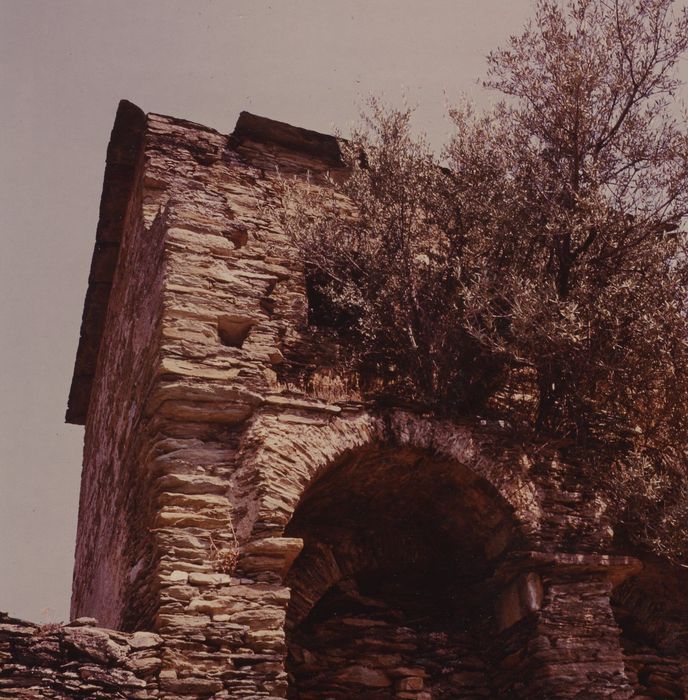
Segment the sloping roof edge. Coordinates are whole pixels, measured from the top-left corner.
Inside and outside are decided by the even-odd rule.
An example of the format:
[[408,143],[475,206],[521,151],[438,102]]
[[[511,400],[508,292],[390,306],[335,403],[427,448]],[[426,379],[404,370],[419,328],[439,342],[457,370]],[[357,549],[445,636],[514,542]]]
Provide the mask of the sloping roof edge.
[[146,115],[140,108],[123,99],[119,104],[108,147],[98,222],[81,325],[80,336],[66,414],[66,422],[74,424],[85,424],[86,417],[102,334],[105,323],[110,292],[117,264],[121,239],[145,130]]

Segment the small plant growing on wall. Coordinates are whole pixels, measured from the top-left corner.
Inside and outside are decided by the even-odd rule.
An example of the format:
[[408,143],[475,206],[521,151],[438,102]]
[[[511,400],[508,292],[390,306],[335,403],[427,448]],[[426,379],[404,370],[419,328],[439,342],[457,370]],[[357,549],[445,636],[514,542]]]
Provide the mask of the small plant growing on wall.
[[222,542],[217,542],[212,532],[209,533],[210,553],[210,558],[215,568],[218,572],[231,575],[235,572],[238,561],[239,553],[239,545],[234,526],[231,517],[228,517],[225,535],[229,536],[229,542],[225,536]]

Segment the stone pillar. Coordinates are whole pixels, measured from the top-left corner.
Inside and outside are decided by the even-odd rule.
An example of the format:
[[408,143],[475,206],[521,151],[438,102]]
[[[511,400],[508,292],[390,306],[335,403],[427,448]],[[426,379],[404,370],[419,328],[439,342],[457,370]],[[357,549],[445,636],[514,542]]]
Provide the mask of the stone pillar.
[[589,554],[581,555],[554,553],[526,552],[510,558],[499,569],[494,580],[498,592],[495,601],[496,619],[499,632],[493,648],[496,667],[496,690],[500,697],[561,699],[574,698],[623,700],[634,695],[625,673],[623,656],[619,640],[620,632],[613,615],[610,600],[611,589],[626,577],[640,569],[639,561],[631,558]]

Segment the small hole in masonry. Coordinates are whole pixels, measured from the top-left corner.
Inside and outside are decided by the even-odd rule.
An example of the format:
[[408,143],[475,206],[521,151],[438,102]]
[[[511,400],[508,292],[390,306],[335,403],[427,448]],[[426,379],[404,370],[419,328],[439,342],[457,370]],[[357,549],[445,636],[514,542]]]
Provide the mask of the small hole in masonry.
[[218,318],[218,335],[221,342],[225,346],[241,348],[249,334],[252,327],[255,325],[256,321],[248,317],[236,316],[223,316]]
[[230,241],[231,241],[236,249],[244,247],[248,241],[248,231],[245,227],[239,226],[234,227],[223,231],[223,236]]

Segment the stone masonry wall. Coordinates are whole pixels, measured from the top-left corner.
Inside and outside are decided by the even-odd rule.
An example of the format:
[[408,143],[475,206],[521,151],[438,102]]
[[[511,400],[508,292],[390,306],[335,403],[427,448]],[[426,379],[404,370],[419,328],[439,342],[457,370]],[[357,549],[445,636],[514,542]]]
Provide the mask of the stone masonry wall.
[[157,696],[157,677],[161,664],[162,638],[150,632],[123,633],[97,627],[94,619],[82,618],[66,626],[54,624],[39,626],[0,615],[0,698],[16,698],[28,700],[38,700],[44,698],[126,698],[132,700],[148,700]]
[[[613,589],[638,573],[640,562],[614,552],[602,502],[588,495],[575,470],[544,450],[515,445],[497,427],[475,422],[457,423],[368,404],[327,364],[328,350],[308,323],[308,303],[301,260],[265,204],[277,197],[276,177],[309,176],[311,186],[327,187],[327,174],[345,177],[335,139],[243,113],[230,137],[180,119],[144,114],[126,102],[120,107],[109,150],[101,214],[68,419],[87,423],[72,615],[95,617],[118,632],[91,627],[45,629],[5,619],[0,627],[0,687],[5,693],[54,685],[53,697],[158,697],[166,700],[348,697],[371,698],[641,698],[643,675],[625,653],[611,597]],[[150,647],[136,647],[150,630]],[[680,666],[683,650],[671,651]]]
[[91,391],[84,445],[84,470],[81,489],[72,606],[72,616],[77,617],[87,612],[108,626],[125,629],[140,629],[150,626],[155,605],[154,588],[147,572],[154,557],[148,533],[154,517],[147,487],[148,478],[141,462],[143,407],[155,381],[159,358],[164,242],[166,232],[165,213],[161,207],[147,223],[143,216],[143,161],[139,137],[117,144],[118,131],[130,132],[143,116],[132,110],[121,110],[108,155],[108,168],[119,174],[123,168],[131,180],[112,191],[106,187],[101,208],[100,238],[119,238],[119,258],[109,294],[109,303]]

